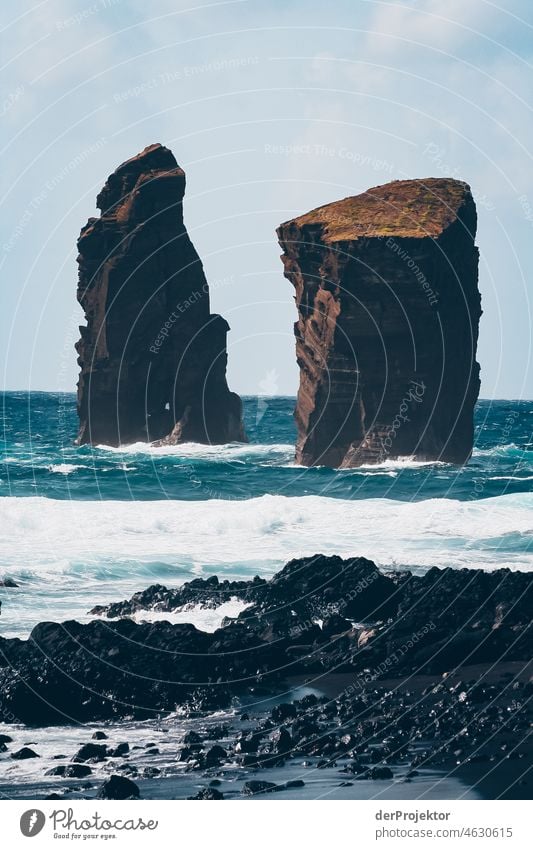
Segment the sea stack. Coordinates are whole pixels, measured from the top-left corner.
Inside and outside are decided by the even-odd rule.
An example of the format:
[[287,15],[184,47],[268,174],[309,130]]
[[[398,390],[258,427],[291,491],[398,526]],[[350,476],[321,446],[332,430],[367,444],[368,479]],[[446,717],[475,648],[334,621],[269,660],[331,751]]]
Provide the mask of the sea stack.
[[479,365],[475,360],[481,311],[478,284],[478,250],[475,245],[477,218],[475,204],[468,184],[454,179],[431,178],[393,182],[318,208],[278,227],[285,275],[295,287],[298,318],[295,329],[300,381],[295,417],[298,431],[296,462],[306,466],[352,467],[402,457],[462,464],[470,458],[473,445],[473,409],[479,393]]
[[185,188],[185,174],[168,148],[155,143],[118,167],[105,184],[96,201],[101,217],[91,218],[81,232],[78,244],[79,279],[77,295],[88,325],[80,328],[81,338],[76,346],[81,371],[78,386],[79,443],[116,445],[142,441],[221,443],[245,440],[240,397],[229,391],[226,379],[226,335],[230,327],[223,317],[210,313],[209,289],[201,262],[184,226],[182,205]]

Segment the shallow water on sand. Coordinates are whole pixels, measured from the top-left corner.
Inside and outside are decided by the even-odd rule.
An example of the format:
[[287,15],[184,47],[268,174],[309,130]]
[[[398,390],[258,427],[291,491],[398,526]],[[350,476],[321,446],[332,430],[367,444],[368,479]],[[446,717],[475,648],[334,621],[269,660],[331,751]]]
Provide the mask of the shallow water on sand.
[[[109,723],[32,729],[0,723],[0,731],[13,737],[8,750],[15,751],[26,744],[41,756],[23,761],[11,761],[8,754],[0,755],[0,798],[42,799],[51,793],[65,794],[67,800],[94,796],[100,784],[110,775],[120,772],[120,766],[126,763],[137,768],[139,774],[132,776],[144,799],[184,799],[204,788],[214,779],[219,781],[217,788],[228,799],[243,799],[242,789],[246,781],[255,780],[268,781],[280,785],[289,781],[302,780],[305,786],[286,790],[274,795],[264,794],[253,798],[302,799],[438,799],[479,798],[478,794],[455,777],[429,769],[420,768],[418,777],[405,781],[409,766],[395,768],[394,780],[360,781],[342,772],[342,760],[332,767],[318,768],[319,759],[306,757],[289,761],[283,766],[256,770],[233,766],[210,769],[207,773],[189,772],[176,759],[184,733],[191,730],[201,731],[203,736],[209,727],[224,725],[238,731],[253,727],[254,723],[240,721],[241,708],[218,712],[208,719],[186,719],[175,716],[159,721]],[[70,761],[77,751],[97,730],[101,730],[109,737],[103,742],[110,746],[128,741],[131,750],[127,758],[109,759],[102,763],[90,764],[93,774],[84,779],[78,780],[44,776],[47,770]],[[314,691],[309,688],[299,688],[283,698],[296,699]],[[156,766],[162,772],[156,777],[142,777],[145,769]],[[262,711],[283,699],[267,699],[256,707]],[[150,753],[154,743],[158,751],[156,755]],[[216,742],[224,745],[224,737]],[[339,786],[348,781],[350,786]]]

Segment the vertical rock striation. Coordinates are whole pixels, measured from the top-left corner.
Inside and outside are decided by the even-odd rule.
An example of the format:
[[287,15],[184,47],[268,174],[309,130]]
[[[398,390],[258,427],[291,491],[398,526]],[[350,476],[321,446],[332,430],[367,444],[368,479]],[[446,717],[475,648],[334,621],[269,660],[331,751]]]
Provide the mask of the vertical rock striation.
[[473,443],[473,409],[479,393],[479,366],[475,360],[481,307],[478,286],[478,251],[474,243],[478,216],[469,186],[454,179],[431,178],[393,182],[317,209],[281,225],[277,232],[283,252],[284,273],[295,287],[298,318],[295,328],[297,359],[300,369],[300,384],[295,415],[298,431],[296,458],[300,464],[349,467],[401,457],[462,463],[469,459]]
[[210,314],[209,289],[200,260],[184,226],[182,204],[185,188],[185,175],[170,150],[156,143],[117,168],[96,199],[102,216],[89,219],[78,240],[79,281],[77,295],[87,321],[76,347],[81,371],[78,385],[79,443],[118,445],[138,441],[225,443],[245,440],[240,397],[228,390],[226,379],[226,336],[230,326],[221,316]]

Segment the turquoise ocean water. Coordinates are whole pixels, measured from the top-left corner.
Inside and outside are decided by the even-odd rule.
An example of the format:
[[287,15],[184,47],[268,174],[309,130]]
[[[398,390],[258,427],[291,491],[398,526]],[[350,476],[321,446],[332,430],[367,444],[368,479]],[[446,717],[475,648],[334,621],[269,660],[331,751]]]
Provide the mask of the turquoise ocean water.
[[2,396],[3,416],[0,473],[0,577],[11,577],[21,585],[17,590],[0,589],[3,604],[0,631],[5,635],[25,636],[37,621],[48,619],[86,618],[88,609],[98,602],[122,598],[156,581],[174,585],[195,576],[216,573],[231,576],[270,575],[292,557],[319,552],[369,556],[383,567],[424,569],[433,565],[446,566],[533,568],[533,401],[480,401],[476,411],[476,443],[472,459],[464,469],[440,463],[387,461],[380,466],[338,471],[322,468],[305,469],[294,466],[294,398],[245,398],[246,429],[251,441],[248,445],[152,447],[141,444],[120,448],[73,446],[77,422],[73,394],[11,392]]

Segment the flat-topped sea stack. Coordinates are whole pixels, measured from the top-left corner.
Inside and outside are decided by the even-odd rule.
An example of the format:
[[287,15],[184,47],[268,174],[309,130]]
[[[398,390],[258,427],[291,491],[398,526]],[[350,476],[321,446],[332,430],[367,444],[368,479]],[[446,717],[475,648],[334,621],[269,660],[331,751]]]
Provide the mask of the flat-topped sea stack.
[[226,379],[226,337],[229,327],[223,317],[210,313],[209,290],[201,262],[184,226],[182,203],[185,190],[185,175],[170,150],[156,143],[117,168],[96,199],[101,217],[89,219],[78,240],[79,280],[77,294],[88,324],[80,328],[81,338],[76,347],[81,371],[78,385],[79,443],[118,445],[141,441],[222,443],[245,440],[240,397],[229,391]]
[[428,179],[396,181],[319,208],[281,225],[278,229],[285,275],[295,287],[298,318],[295,328],[297,359],[300,369],[300,384],[295,415],[298,431],[296,459],[299,464],[350,467],[402,457],[462,464],[471,456],[473,441],[473,409],[479,393],[479,367],[475,359],[481,310],[478,283],[478,250],[474,244],[477,220],[475,204],[468,184],[452,179]]

